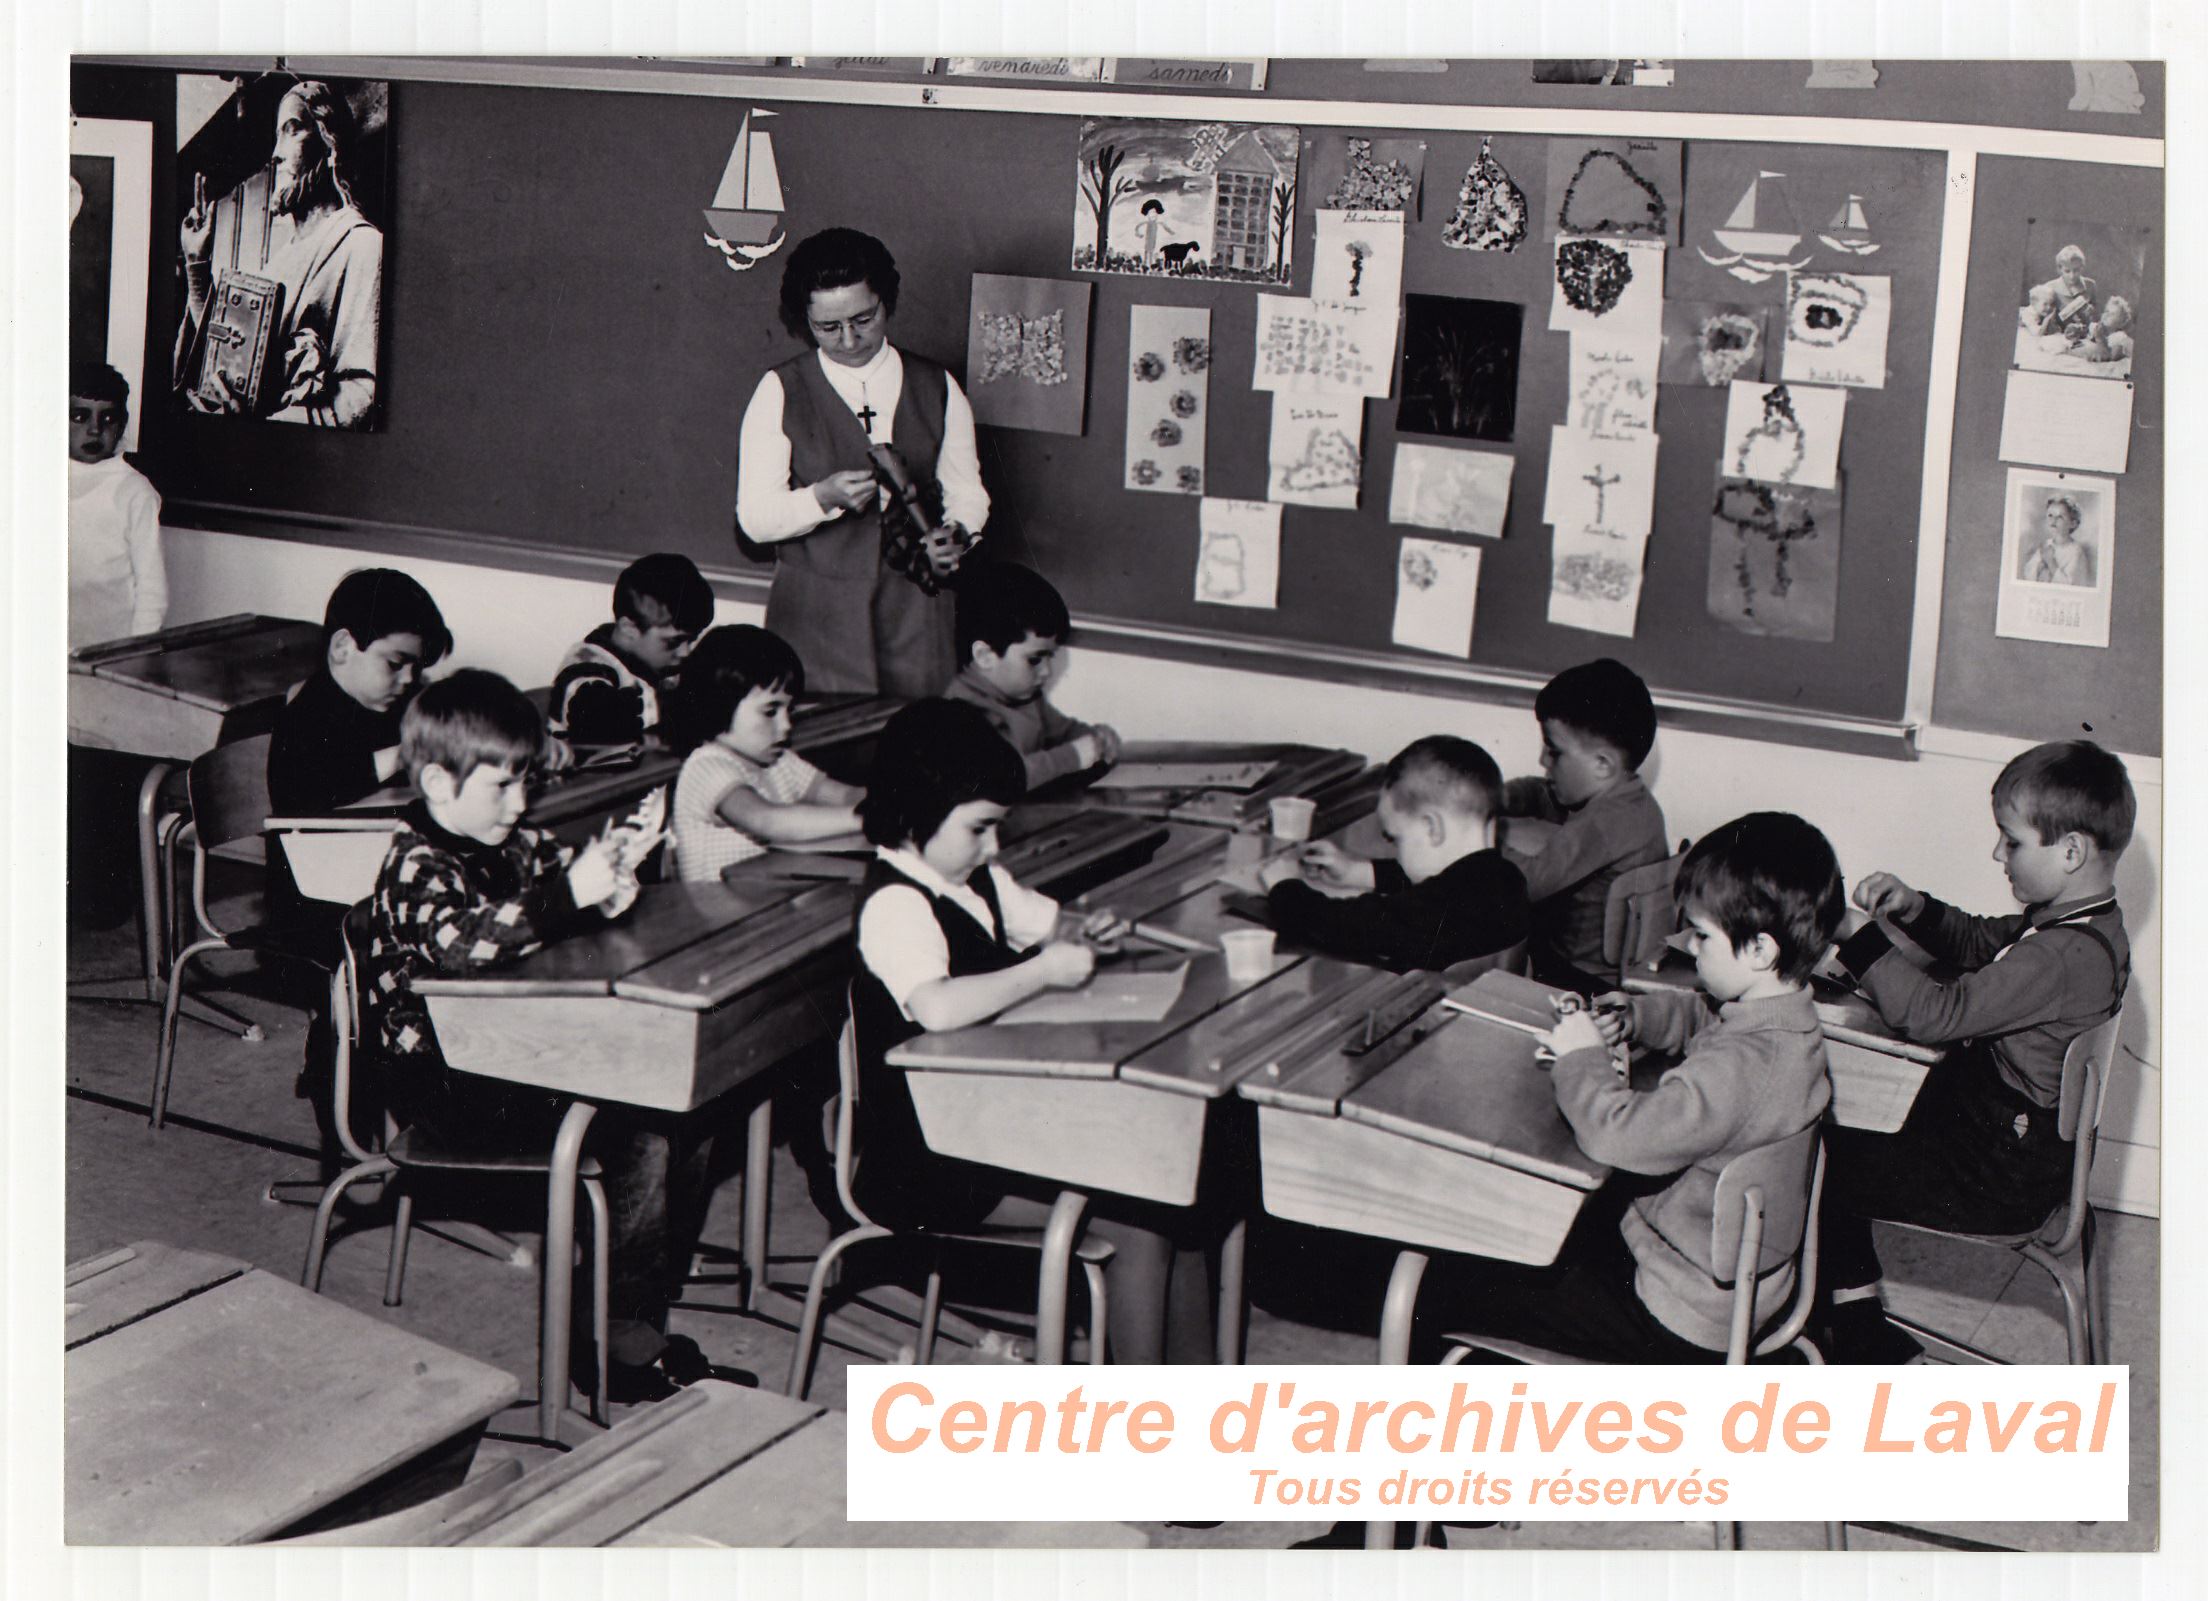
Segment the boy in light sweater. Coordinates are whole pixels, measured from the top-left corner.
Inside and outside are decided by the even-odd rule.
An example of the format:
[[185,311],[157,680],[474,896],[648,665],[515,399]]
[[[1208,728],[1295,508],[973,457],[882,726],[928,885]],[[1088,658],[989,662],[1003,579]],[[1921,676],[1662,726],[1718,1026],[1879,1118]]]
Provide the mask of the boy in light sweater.
[[957,596],[956,637],[961,668],[943,696],[980,706],[992,725],[1024,758],[1028,792],[1117,761],[1120,737],[1108,726],[1086,724],[1055,709],[1044,695],[1058,654],[1071,628],[1065,601],[1048,581],[1028,568],[1010,563],[989,563],[967,569]]

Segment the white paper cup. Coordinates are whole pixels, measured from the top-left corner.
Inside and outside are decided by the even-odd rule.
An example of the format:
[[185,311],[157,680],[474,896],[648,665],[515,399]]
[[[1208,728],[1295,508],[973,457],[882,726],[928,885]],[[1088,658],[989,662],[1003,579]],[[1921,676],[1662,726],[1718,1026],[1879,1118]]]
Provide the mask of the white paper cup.
[[1315,801],[1299,797],[1281,797],[1270,801],[1271,833],[1283,841],[1304,841],[1309,839],[1315,813]]
[[1252,828],[1239,828],[1229,835],[1227,843],[1226,864],[1230,869],[1257,867],[1264,860],[1265,848],[1263,836]]
[[1273,969],[1275,934],[1271,929],[1235,930],[1222,934],[1220,940],[1230,981],[1251,982],[1269,976]]

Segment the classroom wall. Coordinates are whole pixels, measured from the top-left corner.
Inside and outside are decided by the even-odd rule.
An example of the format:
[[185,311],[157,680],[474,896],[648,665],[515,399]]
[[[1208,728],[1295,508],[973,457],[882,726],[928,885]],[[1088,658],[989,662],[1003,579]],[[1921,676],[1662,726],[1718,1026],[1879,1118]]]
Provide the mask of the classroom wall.
[[[1934,728],[1919,761],[1882,760],[1680,731],[1663,734],[1646,773],[1677,837],[1692,837],[1747,809],[1796,810],[1824,827],[1851,879],[1882,866],[1975,910],[2008,907],[2007,883],[1989,857],[1993,835],[1987,796],[1998,767],[2025,742]],[[1053,697],[1065,710],[1139,738],[1286,739],[1349,748],[1380,760],[1419,735],[1445,730],[1486,744],[1508,773],[1535,770],[1539,736],[1527,712],[1460,699],[1337,685],[1076,648]],[[453,563],[390,559],[355,550],[185,529],[166,530],[173,623],[244,611],[317,618],[332,583],[357,565],[397,565],[415,574],[435,594],[459,638],[456,662],[493,668],[527,685],[546,683],[567,646],[610,616],[608,586]],[[2118,881],[2134,941],[2134,979],[2123,1037],[2125,1055],[2111,1088],[2095,1175],[2096,1201],[2142,1215],[2159,1216],[2162,792],[2159,761],[2134,763],[2141,818]],[[723,600],[720,621],[760,621],[760,608]]]

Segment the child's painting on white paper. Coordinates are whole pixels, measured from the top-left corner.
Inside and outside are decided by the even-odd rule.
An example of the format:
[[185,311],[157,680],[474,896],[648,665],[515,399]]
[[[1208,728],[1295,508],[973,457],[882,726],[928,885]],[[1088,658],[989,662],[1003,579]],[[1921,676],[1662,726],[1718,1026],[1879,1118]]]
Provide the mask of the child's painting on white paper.
[[1839,446],[1844,422],[1847,390],[1833,387],[1737,382],[1730,384],[1720,474],[1825,489],[1836,488]]
[[1655,338],[1608,338],[1597,334],[1572,335],[1568,368],[1570,428],[1603,440],[1639,438],[1654,433],[1661,342]]
[[1887,343],[1891,320],[1891,282],[1890,278],[1805,271],[1788,274],[1782,376],[1790,383],[1813,383],[1875,388],[1885,387]]
[[1138,305],[1130,308],[1130,370],[1128,386],[1124,487],[1155,492],[1201,495],[1205,486],[1204,470],[1210,360],[1209,311],[1203,308]]
[[1650,532],[1658,444],[1654,434],[1627,440],[1602,440],[1563,426],[1552,427],[1543,519],[1560,530],[1583,530],[1636,539]]
[[1661,337],[1665,248],[1660,242],[1559,235],[1555,244],[1554,287],[1548,325],[1551,331],[1628,333],[1650,338]]
[[1403,213],[1360,210],[1321,210],[1316,213],[1310,293],[1313,300],[1332,301],[1360,307],[1377,306],[1393,309],[1400,299],[1404,249],[1405,220]]
[[1281,392],[1274,394],[1270,437],[1267,498],[1273,501],[1351,510],[1357,505],[1362,468],[1363,401],[1357,398],[1334,399]]
[[1393,303],[1360,306],[1339,302],[1275,295],[1258,296],[1253,388],[1348,396],[1385,396],[1389,387],[1398,314]]
[[1078,147],[1071,266],[1077,270],[1280,285],[1288,281],[1292,264],[1300,134],[1289,126],[1114,119],[1084,119]]
[[1646,541],[1638,537],[1613,537],[1604,533],[1569,530],[1560,526],[1555,530],[1552,557],[1552,584],[1547,615],[1549,623],[1622,637],[1634,635],[1642,581]]
[[1745,303],[1671,300],[1664,303],[1660,383],[1720,387],[1737,379],[1754,381],[1764,379],[1769,308]]
[[1722,478],[1713,508],[1706,599],[1709,616],[1747,634],[1830,642],[1835,630],[1843,501],[1841,491]]
[[1398,564],[1398,595],[1391,638],[1396,645],[1468,659],[1473,635],[1481,554],[1479,548],[1407,536],[1401,542]]
[[1198,602],[1269,610],[1277,604],[1281,507],[1277,503],[1205,497],[1200,505],[1200,538],[1194,597]]
[[1500,537],[1504,534],[1515,457],[1499,452],[1402,442],[1397,445],[1388,511],[1390,522],[1487,537]]

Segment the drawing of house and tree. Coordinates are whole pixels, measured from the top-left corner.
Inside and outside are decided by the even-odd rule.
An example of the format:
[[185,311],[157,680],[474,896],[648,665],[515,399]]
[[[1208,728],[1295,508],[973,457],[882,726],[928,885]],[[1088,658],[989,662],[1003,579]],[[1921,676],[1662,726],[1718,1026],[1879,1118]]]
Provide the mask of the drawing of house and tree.
[[1288,126],[1089,119],[1081,127],[1071,267],[1076,270],[1286,284],[1291,270],[1300,134]]

